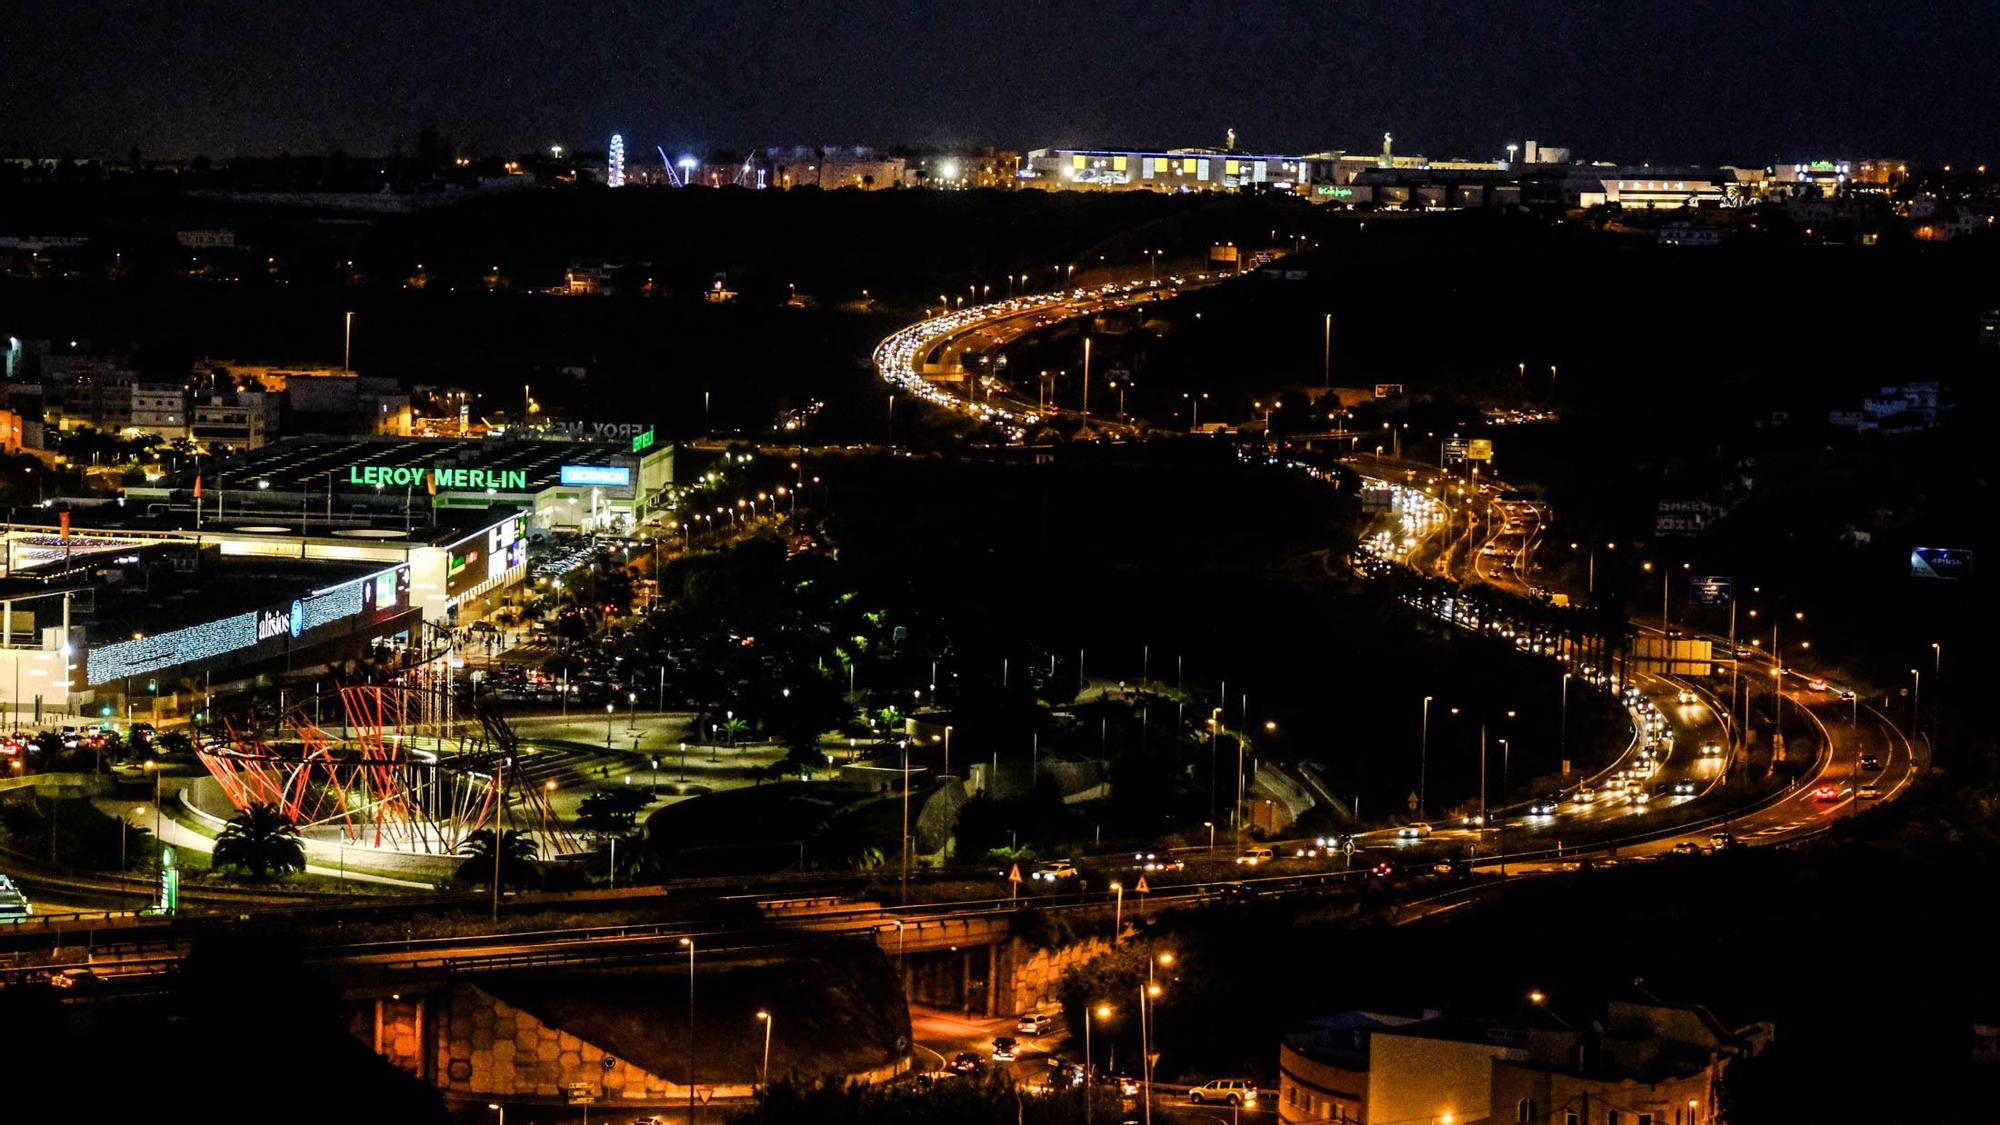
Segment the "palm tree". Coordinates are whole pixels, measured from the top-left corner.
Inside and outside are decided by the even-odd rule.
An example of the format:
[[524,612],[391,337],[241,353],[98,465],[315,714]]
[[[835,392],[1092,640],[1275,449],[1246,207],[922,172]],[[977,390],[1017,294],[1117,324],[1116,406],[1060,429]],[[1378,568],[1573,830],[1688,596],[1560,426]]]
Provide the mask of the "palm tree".
[[729,745],[734,746],[738,735],[747,731],[749,725],[747,721],[740,717],[730,717],[722,725],[722,729],[728,737]]
[[279,876],[305,869],[306,863],[303,842],[294,823],[275,804],[259,803],[252,805],[227,823],[215,842],[212,858],[215,865],[246,871],[254,881],[263,881],[274,873]]
[[[501,835],[500,877],[503,884],[518,889],[529,879],[538,875],[538,843],[532,836],[517,830],[507,830]],[[457,871],[457,878],[463,883],[475,883],[490,880],[494,873],[493,832],[489,829],[480,829],[468,834],[458,849],[458,853],[469,857]]]

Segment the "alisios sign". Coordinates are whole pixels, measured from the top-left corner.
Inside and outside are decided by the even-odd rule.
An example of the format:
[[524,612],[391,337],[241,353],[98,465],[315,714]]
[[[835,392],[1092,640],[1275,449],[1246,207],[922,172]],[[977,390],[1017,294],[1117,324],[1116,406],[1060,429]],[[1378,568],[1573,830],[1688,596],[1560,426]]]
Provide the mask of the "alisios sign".
[[348,483],[355,486],[396,487],[426,486],[427,477],[436,490],[468,490],[491,489],[509,491],[524,491],[527,487],[527,471],[522,469],[491,470],[479,468],[357,465],[349,467]]

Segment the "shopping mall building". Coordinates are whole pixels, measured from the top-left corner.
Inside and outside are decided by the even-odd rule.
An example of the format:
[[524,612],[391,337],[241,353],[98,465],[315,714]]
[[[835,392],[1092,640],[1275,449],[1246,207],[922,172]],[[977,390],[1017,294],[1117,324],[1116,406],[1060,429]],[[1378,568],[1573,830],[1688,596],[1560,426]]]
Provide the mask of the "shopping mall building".
[[324,438],[287,441],[95,504],[33,509],[0,532],[0,697],[15,728],[47,726],[53,716],[141,718],[190,713],[223,684],[269,676],[337,675],[381,648],[421,647],[425,629],[453,627],[484,614],[526,576],[530,538],[555,532],[631,533],[667,504],[672,482],[672,448],[639,443],[441,441],[387,438]]

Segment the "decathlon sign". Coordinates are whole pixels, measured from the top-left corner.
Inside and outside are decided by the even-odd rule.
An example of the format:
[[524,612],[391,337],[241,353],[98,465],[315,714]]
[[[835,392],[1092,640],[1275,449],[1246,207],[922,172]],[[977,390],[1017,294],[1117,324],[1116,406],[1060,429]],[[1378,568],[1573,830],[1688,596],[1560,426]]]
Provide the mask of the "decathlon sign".
[[439,490],[474,490],[487,489],[524,492],[527,486],[527,471],[518,469],[494,470],[480,468],[356,465],[350,466],[348,480],[351,485],[386,487],[432,486]]
[[628,466],[562,465],[560,469],[560,481],[562,485],[579,486],[594,486],[627,487],[631,486],[631,470]]

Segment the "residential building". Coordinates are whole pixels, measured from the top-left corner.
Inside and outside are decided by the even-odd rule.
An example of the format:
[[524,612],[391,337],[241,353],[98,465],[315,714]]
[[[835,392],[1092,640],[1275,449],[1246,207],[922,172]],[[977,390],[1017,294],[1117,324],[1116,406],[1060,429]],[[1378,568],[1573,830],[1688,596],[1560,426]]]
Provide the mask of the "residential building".
[[186,437],[188,430],[188,387],[181,383],[146,382],[133,384],[130,389],[129,411],[126,429],[168,438]]
[[905,154],[904,186],[940,189],[1002,189],[1015,187],[1022,162],[1021,153],[991,148],[976,148],[961,150],[943,150]]
[[229,228],[181,230],[176,232],[176,241],[183,247],[194,249],[233,249],[237,246],[236,232]]
[[907,169],[903,158],[884,154],[865,147],[832,147],[793,146],[765,151],[764,157],[770,168],[769,182],[772,186],[786,188],[813,186],[828,189],[847,187],[865,190],[879,190],[901,186]]
[[1178,192],[1231,190],[1255,186],[1289,190],[1297,188],[1310,163],[1301,156],[1245,153],[1231,149],[1189,148],[1155,151],[1052,148],[1029,151],[1018,175],[1021,186],[1057,190],[1144,190]]
[[[1499,1058],[1493,1064],[1486,1122],[1553,1122],[1559,1125],[1709,1125],[1721,1119],[1718,1111],[1728,1062],[1759,1052],[1772,1036],[1768,1023],[1732,1030],[1701,1006],[1664,1003],[1642,993],[1607,1004],[1603,1019],[1581,1031],[1529,1031],[1526,1056]],[[1467,1122],[1480,1119],[1468,1112]]]
[[189,438],[204,449],[221,447],[234,451],[247,451],[261,448],[280,434],[281,402],[279,396],[261,391],[236,391],[210,395],[207,401],[197,401],[189,407]]
[[1431,1018],[1376,1030],[1368,1037],[1366,1123],[1454,1120],[1468,1124],[1492,1119],[1492,1083],[1496,1061],[1528,1059],[1527,1029],[1493,1020],[1437,1014]]
[[1950,409],[1950,404],[1942,400],[1940,383],[1934,379],[1881,387],[1878,394],[1864,398],[1858,410],[1837,410],[1829,413],[1829,424],[1838,428],[1852,429],[1858,433],[1875,432],[1892,435],[1918,432],[1936,427],[1942,414]]
[[1715,168],[1590,165],[1573,167],[1564,188],[1574,206],[1586,207],[1614,205],[1627,209],[1670,209],[1723,206],[1737,178],[1726,169]]
[[1316,1020],[1283,1038],[1280,1044],[1276,1104],[1280,1125],[1353,1125],[1368,1120],[1369,1036],[1378,1029],[1417,1022],[1413,1017],[1354,1011]]
[[1280,1047],[1277,1107],[1281,1125],[1406,1125],[1410,1122],[1498,1125],[1503,1122],[1566,1125],[1714,1125],[1729,1063],[1760,1051],[1772,1039],[1771,1025],[1759,1023],[1733,1029],[1701,1006],[1663,1002],[1636,985],[1630,992],[1574,1023],[1545,1008],[1539,996],[1508,1019],[1425,1012],[1421,1018],[1352,1011],[1314,1022],[1285,1037]]
[[246,364],[228,360],[203,360],[196,363],[197,379],[215,388],[255,386],[270,394],[282,395],[288,416],[298,416],[299,427],[322,431],[409,437],[414,422],[409,397],[394,378],[362,376],[350,370],[329,367]]
[[1655,236],[1661,245],[1684,247],[1714,247],[1720,245],[1724,234],[1723,228],[1684,222],[1674,222],[1660,229]]

